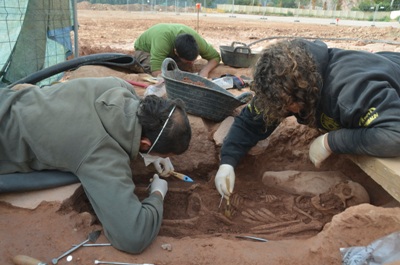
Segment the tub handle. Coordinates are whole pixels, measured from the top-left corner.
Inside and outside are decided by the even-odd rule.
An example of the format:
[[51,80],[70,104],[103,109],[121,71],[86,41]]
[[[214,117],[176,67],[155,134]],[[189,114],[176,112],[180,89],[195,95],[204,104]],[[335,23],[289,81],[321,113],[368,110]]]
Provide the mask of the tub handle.
[[165,58],[163,62],[161,68],[163,76],[168,70],[168,66],[172,66],[173,71],[179,71],[179,69],[175,61],[171,58]]

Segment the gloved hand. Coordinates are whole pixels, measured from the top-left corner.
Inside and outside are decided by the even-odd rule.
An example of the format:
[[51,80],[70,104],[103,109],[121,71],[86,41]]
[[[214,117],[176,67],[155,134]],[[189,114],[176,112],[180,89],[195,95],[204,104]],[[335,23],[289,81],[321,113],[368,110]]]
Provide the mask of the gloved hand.
[[153,162],[152,162],[159,175],[165,177],[169,176],[169,175],[173,170],[174,172],[174,168],[169,158],[170,157],[164,158],[159,157]]
[[215,182],[216,188],[221,196],[229,197],[233,190],[235,182],[235,174],[234,169],[231,165],[227,164],[221,164],[219,168],[215,178]]
[[167,181],[163,180],[165,179],[160,179],[158,175],[156,174],[154,174],[153,179],[151,183],[150,189],[150,193],[152,193],[156,191],[160,192],[162,196],[163,200],[168,190],[168,186]]
[[332,153],[326,146],[327,142],[327,137],[328,133],[325,134],[320,136],[315,139],[312,143],[310,147],[309,153],[309,157],[311,161],[315,166],[315,167],[319,168],[322,162],[329,157]]

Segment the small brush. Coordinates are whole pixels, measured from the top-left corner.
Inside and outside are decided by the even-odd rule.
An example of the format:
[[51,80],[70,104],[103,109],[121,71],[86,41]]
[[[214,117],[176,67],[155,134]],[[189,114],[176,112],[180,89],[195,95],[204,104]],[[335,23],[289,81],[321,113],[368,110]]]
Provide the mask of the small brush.
[[[230,218],[231,216],[230,198],[228,195],[227,200],[225,211],[224,213],[226,217]],[[230,187],[230,183],[229,178],[226,178],[226,184],[228,191]]]
[[173,176],[178,178],[186,182],[194,182],[190,177],[181,173],[180,173],[173,171],[169,174],[171,174]]

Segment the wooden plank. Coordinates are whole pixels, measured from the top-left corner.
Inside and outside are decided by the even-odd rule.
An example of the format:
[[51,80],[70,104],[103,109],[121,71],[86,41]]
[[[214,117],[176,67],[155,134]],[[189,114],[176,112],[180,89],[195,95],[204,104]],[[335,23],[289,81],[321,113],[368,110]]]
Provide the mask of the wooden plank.
[[356,164],[367,174],[386,190],[386,191],[398,201],[400,202],[400,157],[396,158],[380,158],[365,156],[361,156],[349,155],[348,157]]

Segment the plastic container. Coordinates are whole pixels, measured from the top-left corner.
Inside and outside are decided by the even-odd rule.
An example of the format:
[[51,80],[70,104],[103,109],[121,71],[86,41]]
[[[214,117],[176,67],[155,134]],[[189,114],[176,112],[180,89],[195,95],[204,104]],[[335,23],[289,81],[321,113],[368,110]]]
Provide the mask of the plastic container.
[[229,76],[224,76],[226,77],[223,77],[212,80],[212,82],[216,84],[225,89],[229,89],[233,88],[234,84],[233,83],[233,78]]
[[145,94],[144,92],[144,97],[148,96],[149,95],[155,95],[159,97],[166,97],[166,90],[164,81],[153,85],[149,85],[146,89]]

